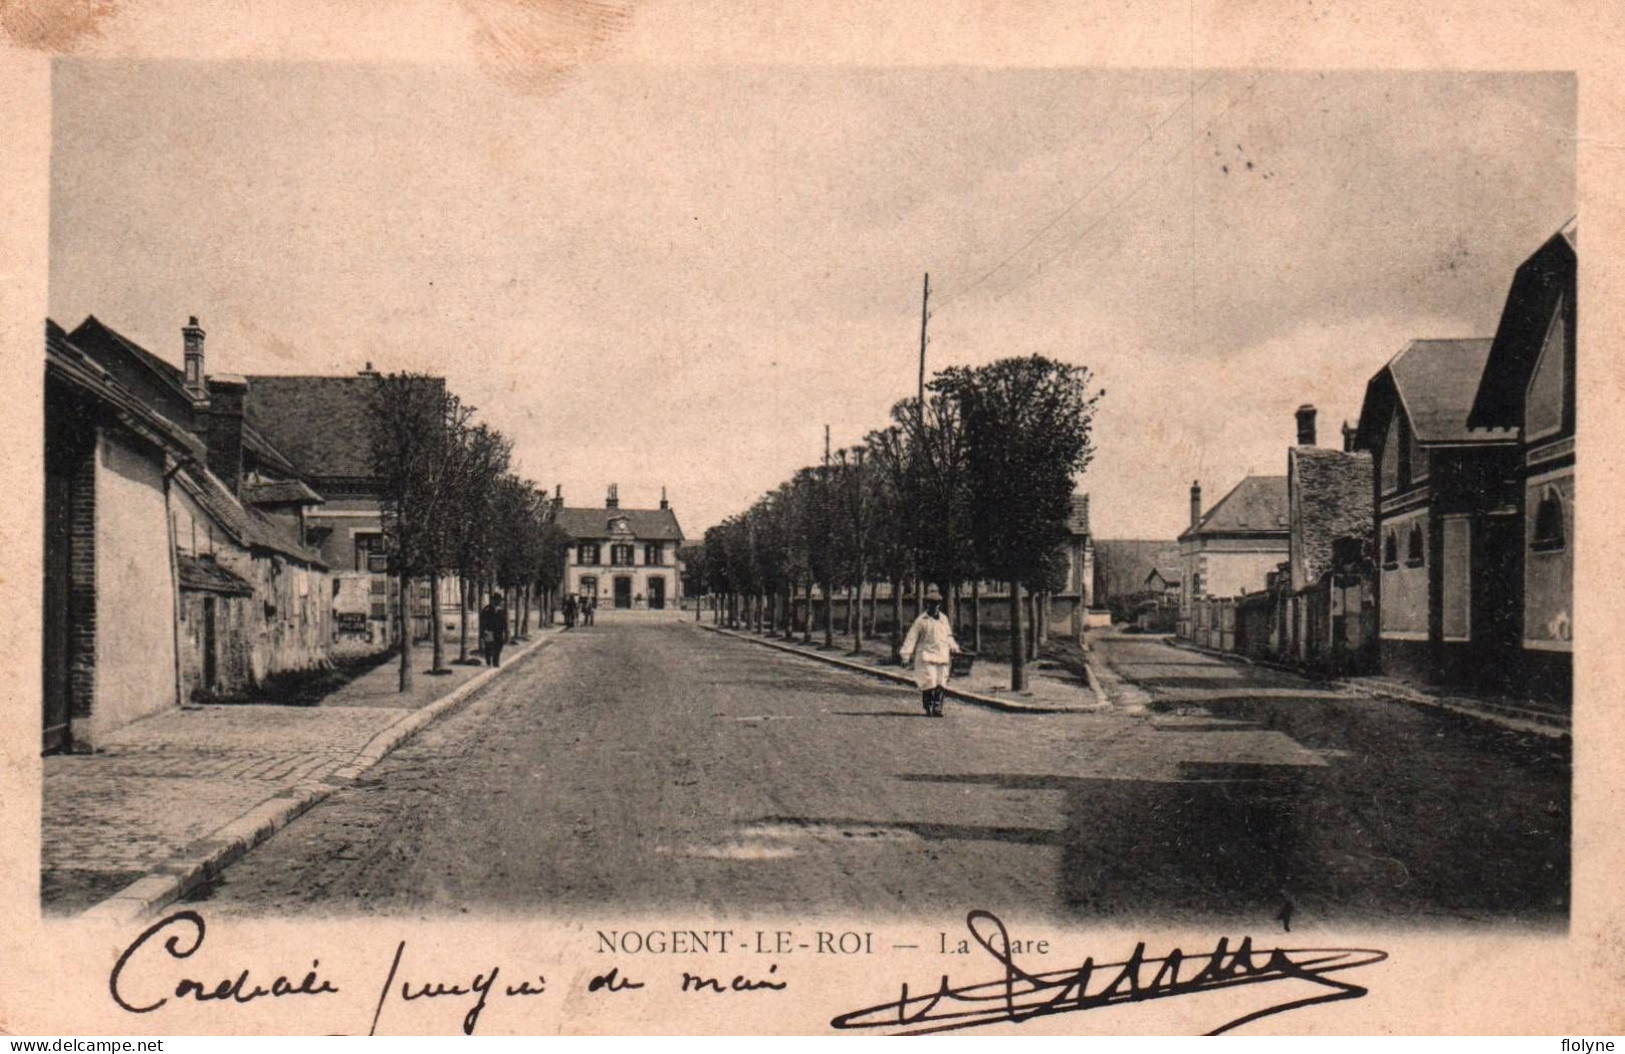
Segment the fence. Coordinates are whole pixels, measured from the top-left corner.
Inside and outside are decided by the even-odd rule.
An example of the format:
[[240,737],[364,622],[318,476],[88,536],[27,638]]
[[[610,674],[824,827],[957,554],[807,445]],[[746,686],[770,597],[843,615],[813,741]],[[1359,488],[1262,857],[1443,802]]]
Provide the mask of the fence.
[[1317,583],[1295,593],[1277,587],[1239,597],[1194,599],[1181,616],[1182,636],[1201,647],[1337,674],[1365,673],[1374,667],[1374,644],[1376,637],[1376,608],[1370,577],[1362,574],[1327,574]]

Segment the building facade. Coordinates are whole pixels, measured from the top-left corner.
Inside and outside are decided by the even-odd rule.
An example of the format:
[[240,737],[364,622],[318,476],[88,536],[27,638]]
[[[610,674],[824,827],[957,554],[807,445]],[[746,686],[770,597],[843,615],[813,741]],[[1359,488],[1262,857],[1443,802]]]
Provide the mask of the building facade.
[[603,508],[564,507],[561,494],[554,497],[552,520],[570,536],[571,545],[563,589],[568,594],[596,600],[600,609],[658,610],[679,608],[682,598],[682,567],[677,553],[683,542],[681,527],[663,492],[658,508],[621,508],[616,484],[611,484]]
[[1513,466],[1518,520],[1515,576],[1520,595],[1511,604],[1516,620],[1516,654],[1508,657],[1512,673],[1524,693],[1566,704],[1572,697],[1576,419],[1577,230],[1572,222],[1543,244],[1515,273],[1467,420],[1473,434],[1516,438]]
[[1181,590],[1179,635],[1196,640],[1215,627],[1200,624],[1207,607],[1198,603],[1208,597],[1230,598],[1265,588],[1269,575],[1290,556],[1286,477],[1250,475],[1242,480],[1223,498],[1203,515],[1201,483],[1194,481],[1190,493],[1190,527],[1178,537]]
[[1382,670],[1435,683],[1473,684],[1492,689],[1508,689],[1503,653],[1517,641],[1518,607],[1507,585],[1518,578],[1521,535],[1516,436],[1469,428],[1467,421],[1490,350],[1490,339],[1414,340],[1368,382],[1355,442],[1373,457],[1374,552]]

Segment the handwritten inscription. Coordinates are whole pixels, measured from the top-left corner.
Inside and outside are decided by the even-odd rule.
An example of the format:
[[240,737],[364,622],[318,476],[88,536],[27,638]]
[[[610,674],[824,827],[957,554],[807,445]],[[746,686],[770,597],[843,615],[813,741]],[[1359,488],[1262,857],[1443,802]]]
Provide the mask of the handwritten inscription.
[[[151,959],[185,960],[199,951],[205,941],[206,925],[201,915],[190,910],[175,913],[148,927],[119,957],[108,977],[111,997],[122,1010],[139,1015],[156,1011],[169,1002],[170,996],[153,997],[153,989],[163,989],[163,982],[153,986],[139,979],[143,969],[151,969]],[[279,974],[267,986],[252,980],[249,968],[240,969],[235,976],[212,981],[182,977],[171,990],[173,998],[190,999],[200,1003],[213,1002],[244,1004],[264,998],[336,995],[340,989],[319,976],[319,959],[314,961],[298,982]],[[161,935],[166,935],[159,951],[148,946]]]
[[897,999],[836,1016],[830,1023],[836,1029],[901,1028],[908,1034],[948,1031],[1001,1022],[1017,1023],[1041,1016],[1086,1011],[1121,1004],[1294,979],[1310,982],[1328,991],[1314,996],[1293,999],[1240,1015],[1208,1033],[1215,1036],[1265,1017],[1321,1004],[1364,997],[1368,989],[1328,976],[1385,961],[1387,953],[1371,949],[1255,948],[1249,936],[1232,951],[1227,939],[1220,939],[1212,950],[1188,955],[1177,949],[1161,956],[1149,956],[1142,941],[1125,961],[1097,964],[1092,956],[1075,969],[1030,973],[1015,962],[1014,943],[1003,923],[989,911],[971,911],[966,920],[971,939],[1000,966],[999,978],[956,985],[944,974],[934,991],[913,995],[905,982]]

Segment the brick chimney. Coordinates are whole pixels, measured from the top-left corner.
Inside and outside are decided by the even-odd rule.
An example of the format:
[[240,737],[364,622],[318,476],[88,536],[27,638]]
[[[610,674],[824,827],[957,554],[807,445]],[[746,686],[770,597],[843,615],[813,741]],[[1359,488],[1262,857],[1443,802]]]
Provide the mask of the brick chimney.
[[669,509],[669,505],[667,497],[666,488],[662,485],[661,492],[661,496],[659,504],[659,508],[663,510]]
[[200,327],[196,316],[190,316],[188,324],[182,328],[184,352],[184,389],[194,404],[206,402],[210,396],[205,372],[204,353],[205,331]]
[[1201,507],[1202,492],[1199,481],[1193,481],[1190,491],[1190,528],[1194,530],[1199,525],[1201,518]]
[[1356,427],[1351,425],[1345,420],[1342,425],[1343,449],[1345,453],[1351,453],[1355,451],[1356,447],[1358,431]]
[[1297,445],[1312,447],[1316,445],[1316,418],[1317,412],[1314,406],[1305,403],[1296,410],[1297,436]]
[[610,483],[608,489],[605,508],[610,509],[614,509],[618,508],[618,488],[616,483]]
[[242,443],[244,422],[244,405],[247,383],[241,376],[223,375],[211,379],[209,405],[205,412],[207,460],[208,469],[229,488],[234,495],[240,492],[243,473]]

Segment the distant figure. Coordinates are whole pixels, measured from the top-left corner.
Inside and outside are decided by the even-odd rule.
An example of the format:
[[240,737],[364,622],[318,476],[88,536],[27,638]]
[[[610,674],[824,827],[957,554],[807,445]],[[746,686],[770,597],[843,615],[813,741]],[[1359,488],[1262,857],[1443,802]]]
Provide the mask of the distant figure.
[[508,636],[508,618],[502,594],[494,591],[490,597],[490,602],[480,611],[479,622],[481,642],[487,664],[492,667],[500,666],[501,653]]
[[586,625],[590,626],[595,624],[595,615],[597,603],[595,596],[589,596],[582,599],[585,610],[585,615]]
[[948,684],[952,654],[961,650],[953,635],[950,621],[939,610],[942,598],[940,592],[933,588],[925,596],[926,609],[912,624],[901,647],[901,653],[905,662],[912,659],[916,673],[916,682],[922,693],[922,703],[927,716],[942,717],[943,688]]
[[573,593],[565,596],[562,606],[565,630],[570,629],[574,627],[577,614],[577,601]]

